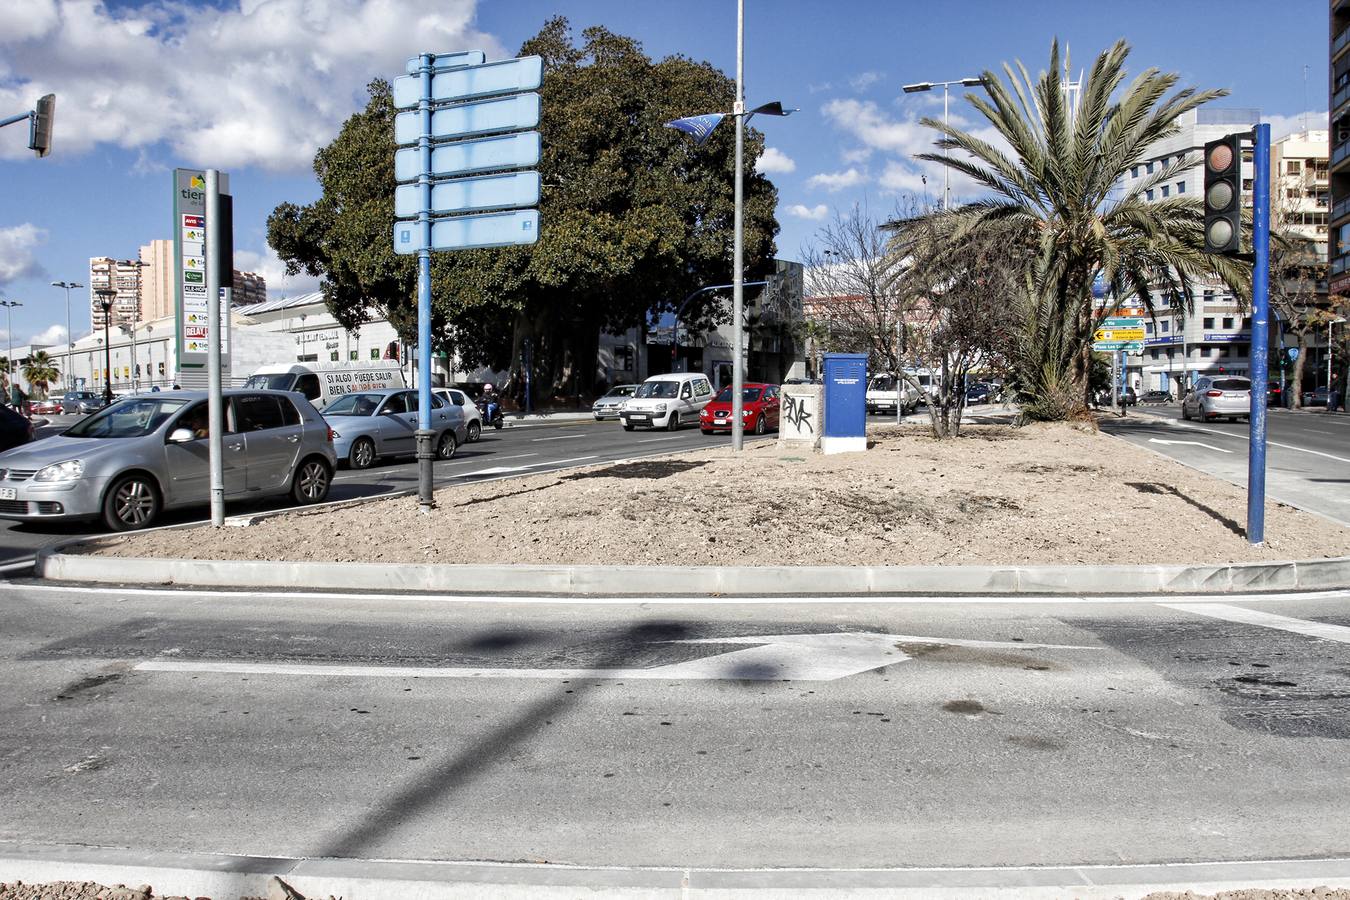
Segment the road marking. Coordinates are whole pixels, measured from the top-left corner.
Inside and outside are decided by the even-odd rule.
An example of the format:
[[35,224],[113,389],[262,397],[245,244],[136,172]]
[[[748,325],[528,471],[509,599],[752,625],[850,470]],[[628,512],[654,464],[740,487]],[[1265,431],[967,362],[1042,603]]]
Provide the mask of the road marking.
[[1036,644],[867,633],[832,633],[716,638],[671,642],[683,644],[750,645],[745,648],[690,661],[644,668],[536,669],[381,666],[356,666],[328,664],[191,661],[161,658],[137,664],[135,671],[265,675],[289,675],[335,677],[511,679],[558,679],[587,678],[647,680],[832,681],[912,659],[898,646],[902,644],[948,645],[986,648],[1095,650],[1099,647]]
[[1166,440],[1154,438],[1150,438],[1148,442],[1157,444],[1170,445],[1191,445],[1203,447],[1219,452],[1230,453],[1234,451],[1232,451],[1196,441],[1172,440]]
[[560,436],[556,436],[530,439],[534,442],[551,441],[569,439],[575,439],[587,436],[588,435],[562,435]]
[[[791,596],[774,595],[750,596],[665,595],[653,596],[603,596],[555,594],[450,594],[342,592],[150,588],[0,583],[0,594],[18,592],[94,595],[114,600],[132,597],[161,598],[178,604],[185,596],[249,602],[264,601],[351,601],[357,603],[407,601],[438,603],[482,603],[524,605],[591,605],[602,606],[635,605],[659,606],[666,605],[721,606],[730,605],[1016,605],[1020,604],[1109,605],[1129,604],[1162,605],[1156,596],[1110,595],[900,595],[873,594],[859,595]],[[1333,590],[1318,592],[1255,594],[1176,595],[1168,597],[1168,603],[1215,605],[1231,603],[1280,603],[1310,601],[1333,601],[1342,603],[1350,599],[1350,591]]]
[[567,464],[597,459],[596,455],[559,460],[551,460],[511,467],[494,467],[486,469],[458,473],[451,477],[461,479],[482,475],[498,475],[525,471],[546,466],[563,466]]
[[[1200,425],[1172,420],[1160,416],[1155,418],[1168,422],[1174,427],[1200,431],[1209,434],[1234,438],[1250,442],[1250,435],[1236,432],[1228,432],[1205,428]],[[1311,454],[1341,462],[1350,463],[1350,459],[1311,449],[1272,441],[1267,438],[1267,445]]]
[[35,557],[30,557],[25,560],[16,561],[0,565],[0,573],[5,573],[33,568],[35,561]]
[[637,443],[644,443],[659,442],[683,439],[684,435],[675,435],[677,436],[672,436],[648,439],[644,439],[636,442]]
[[1233,622],[1280,630],[1311,637],[1343,643],[1350,643],[1350,627],[1324,623],[1312,622],[1226,604],[1163,603],[1164,607]]

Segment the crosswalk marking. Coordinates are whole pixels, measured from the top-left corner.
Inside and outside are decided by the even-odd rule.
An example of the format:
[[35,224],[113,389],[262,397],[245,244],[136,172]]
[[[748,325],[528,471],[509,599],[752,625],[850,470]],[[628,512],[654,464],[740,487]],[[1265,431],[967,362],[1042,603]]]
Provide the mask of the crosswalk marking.
[[1308,621],[1226,604],[1166,603],[1159,605],[1172,609],[1233,622],[1280,630],[1311,637],[1343,643],[1350,643],[1350,627],[1332,624]]

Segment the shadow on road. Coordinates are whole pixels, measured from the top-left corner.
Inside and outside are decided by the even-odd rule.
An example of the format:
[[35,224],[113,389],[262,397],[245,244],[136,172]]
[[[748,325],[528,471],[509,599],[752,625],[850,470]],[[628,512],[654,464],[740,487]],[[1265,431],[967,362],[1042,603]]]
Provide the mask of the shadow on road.
[[[527,740],[544,726],[576,705],[593,683],[583,679],[570,679],[572,688],[559,687],[551,695],[524,710],[514,720],[442,759],[427,771],[406,781],[404,785],[370,807],[358,822],[323,839],[316,851],[316,856],[334,858],[363,856],[402,825],[453,796],[501,760],[509,759],[512,750]],[[621,638],[610,645],[616,649],[596,661],[594,669],[621,668],[632,660],[632,651],[648,643],[679,640],[688,636],[689,630],[683,623],[660,621],[635,625],[625,630]]]
[[706,465],[707,461],[663,460],[628,462],[627,463],[589,471],[584,471],[562,476],[562,480],[577,480],[603,477],[633,479],[656,479],[669,477],[675,474],[692,470]]
[[1237,522],[1214,509],[1188,496],[1173,486],[1156,483],[1142,482],[1127,482],[1126,485],[1135,489],[1141,493],[1168,495],[1174,496],[1206,514],[1240,537],[1244,537],[1246,533],[1242,526]]

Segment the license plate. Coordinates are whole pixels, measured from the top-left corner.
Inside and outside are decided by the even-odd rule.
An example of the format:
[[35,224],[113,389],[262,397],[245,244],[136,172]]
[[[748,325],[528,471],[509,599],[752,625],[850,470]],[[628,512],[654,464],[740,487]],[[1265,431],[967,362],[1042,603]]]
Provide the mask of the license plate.
[[17,497],[17,490],[14,488],[0,488],[0,500],[15,500]]
[[635,421],[646,421],[650,420],[650,416],[643,414],[633,414],[629,417]]
[[723,418],[718,418],[713,420],[715,424],[726,424],[730,420]]

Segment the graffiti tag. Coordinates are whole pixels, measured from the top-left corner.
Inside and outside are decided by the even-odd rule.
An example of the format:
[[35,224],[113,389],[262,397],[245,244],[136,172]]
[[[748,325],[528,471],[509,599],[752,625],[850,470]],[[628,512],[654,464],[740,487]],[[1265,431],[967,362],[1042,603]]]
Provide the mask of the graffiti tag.
[[814,430],[809,421],[812,417],[806,406],[805,398],[788,396],[785,400],[785,416],[790,425],[799,431],[803,430],[813,434]]

